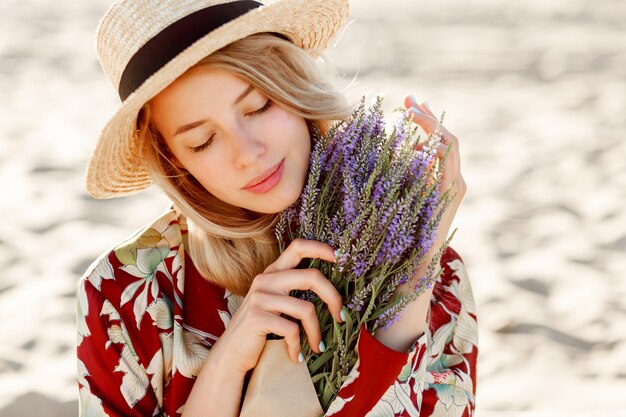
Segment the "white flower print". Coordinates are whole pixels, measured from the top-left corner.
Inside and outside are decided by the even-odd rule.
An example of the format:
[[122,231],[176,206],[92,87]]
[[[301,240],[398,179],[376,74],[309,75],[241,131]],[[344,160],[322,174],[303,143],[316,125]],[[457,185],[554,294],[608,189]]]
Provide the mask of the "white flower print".
[[174,319],[171,304],[165,300],[160,298],[150,305],[147,310],[153,320],[153,322],[160,330],[171,330],[168,332],[159,332],[158,336],[160,340],[162,356],[165,362],[163,364],[163,375],[166,385],[170,378],[173,365],[172,363],[173,329]]
[[340,390],[341,389],[348,386],[354,382],[360,375],[359,369],[360,363],[360,357],[357,357],[357,359],[354,365],[341,386]]
[[152,359],[146,371],[149,375],[153,375],[150,379],[150,383],[156,395],[159,407],[162,407],[163,403],[163,385],[164,381],[163,368],[163,352],[160,348],[155,354]]
[[85,284],[85,280],[81,279],[77,286],[77,298],[76,305],[77,311],[76,315],[77,337],[77,346],[81,345],[84,338],[90,336],[91,334],[87,325],[86,321],[86,317],[89,312],[89,306],[86,293]]
[[423,358],[413,372],[411,378],[413,387],[413,391],[416,395],[416,404],[419,409],[421,409],[422,402],[423,398],[423,392],[428,389],[430,385],[434,383],[434,379],[432,374],[426,370],[428,362],[427,358]]
[[147,307],[148,291],[150,291],[154,300],[158,296],[159,290],[158,283],[155,277],[157,271],[163,272],[168,276],[170,276],[163,262],[167,258],[170,253],[169,246],[160,242],[157,247],[141,248],[137,248],[137,254],[136,265],[130,264],[124,265],[120,267],[124,271],[140,279],[128,285],[122,294],[120,305],[122,306],[134,297],[140,287],[144,286],[135,299],[133,310],[135,316],[137,328],[140,329],[140,323],[146,311]]
[[100,314],[100,316],[107,315],[109,316],[109,320],[121,320],[121,318],[118,311],[117,311],[109,300],[105,300],[103,303]]
[[114,371],[125,373],[122,379],[121,390],[122,394],[128,404],[132,407],[146,394],[149,383],[148,377],[145,370],[139,362],[139,359],[132,344],[130,337],[122,321],[119,325],[112,325],[107,331],[111,343],[118,343],[123,345],[119,362]]
[[[159,332],[159,336],[161,347],[154,355],[146,371],[150,376],[150,383],[156,395],[159,406],[161,408],[163,401],[163,391],[164,385],[169,379],[169,374],[172,368],[172,355],[173,331],[168,332]],[[169,304],[166,300],[159,298],[148,307],[147,310],[153,320],[153,322],[159,329],[164,330],[172,329],[173,325],[173,313]]]
[[468,404],[469,402],[473,403],[474,399],[472,393],[452,383],[448,384],[437,384],[433,386],[437,393],[438,400],[435,405],[433,416],[462,417],[465,411],[469,409]]
[[398,399],[395,389],[395,385],[393,385],[388,388],[380,399],[376,404],[366,415],[366,417],[393,417],[404,409],[402,405]]
[[[452,333],[456,325],[456,318],[453,316],[451,316],[451,320],[447,323],[441,326],[436,330],[434,335],[428,341],[427,350],[427,354],[431,364],[437,360],[441,355],[445,347],[450,341],[452,337]],[[437,371],[440,369],[434,369]]]
[[114,276],[113,268],[107,256],[103,256],[95,261],[96,266],[88,276],[88,279],[100,292],[102,280],[112,280]]
[[218,313],[226,329],[230,320],[235,313],[238,309],[243,301],[244,297],[234,294],[226,288],[225,290],[224,297],[227,301],[228,311],[218,310]]
[[342,410],[347,403],[353,400],[355,396],[354,395],[345,399],[338,396],[335,399],[331,404],[328,409],[325,415],[327,417],[331,416],[337,413]]
[[172,220],[172,216],[163,216],[150,225],[152,229],[156,230],[167,243],[167,246],[171,247],[175,247],[181,245],[182,241],[182,236],[179,224],[170,224]]
[[[119,313],[112,304],[109,300],[105,300],[101,309],[100,316],[107,315],[109,316],[109,321],[116,320],[121,320]],[[109,336],[109,340],[105,344],[105,349],[109,349],[113,342]],[[133,348],[131,343],[131,349]]]
[[166,387],[172,377],[173,361],[173,340],[174,342],[173,331],[168,333],[159,333],[159,337],[161,345],[162,353],[164,359],[163,368],[163,373],[164,383]]
[[[354,397],[354,396],[345,399],[339,396],[337,396],[330,405],[325,416],[331,416],[337,413],[343,409],[346,403],[350,402]],[[340,391],[354,382],[358,378],[360,374],[359,370],[360,362],[360,358],[357,356],[357,360],[341,386]]]
[[228,312],[218,309],[218,313],[223,323],[225,328],[227,327],[229,322],[230,322],[231,316]]
[[448,263],[455,275],[459,277],[459,281],[453,279],[453,283],[446,288],[456,297],[461,301],[461,308],[457,322],[457,326],[454,332],[454,346],[459,349],[459,353],[470,353],[474,346],[478,346],[478,331],[477,322],[470,314],[476,315],[476,310],[471,285],[464,265],[460,260],[456,259]]
[[152,318],[154,324],[160,329],[166,330],[172,328],[173,324],[173,312],[170,305],[167,301],[162,298],[157,298],[146,310]]
[[91,393],[90,386],[85,376],[90,376],[90,375],[84,363],[78,358],[77,367],[78,381],[81,386],[79,393],[79,415],[82,417],[108,417],[103,408],[101,399]]
[[[184,292],[185,272],[184,249],[180,245],[174,257],[172,265],[172,278],[176,275],[176,286],[179,292],[182,293]],[[174,292],[178,306],[182,309],[182,302],[179,298],[177,293]]]
[[174,335],[173,358],[174,366],[173,373],[178,372],[188,378],[192,378],[198,375],[210,349],[203,344],[204,338],[195,332],[185,330],[175,319],[174,326]]
[[419,417],[419,411],[416,406],[411,399],[410,395],[411,391],[409,384],[403,383],[402,384],[395,380],[393,388],[397,399],[402,406],[407,412],[411,417]]
[[89,274],[79,280],[76,287],[77,299],[76,307],[77,309],[76,321],[77,329],[77,346],[81,345],[84,338],[91,335],[85,319],[89,314],[89,303],[86,291],[86,282],[90,282],[97,290],[101,291],[101,284],[104,279],[110,280],[113,279],[113,268],[107,256],[103,255],[96,260],[88,270],[95,267]]

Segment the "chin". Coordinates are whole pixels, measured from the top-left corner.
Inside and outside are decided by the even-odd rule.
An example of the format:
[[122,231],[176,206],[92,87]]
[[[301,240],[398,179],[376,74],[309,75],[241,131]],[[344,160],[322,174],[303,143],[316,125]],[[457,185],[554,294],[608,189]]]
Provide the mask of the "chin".
[[[293,184],[284,184],[289,186],[287,190],[276,189],[269,192],[264,198],[266,199],[265,204],[260,204],[255,207],[248,207],[248,209],[260,213],[269,214],[278,213],[284,210],[294,203],[296,202],[302,191],[302,187],[294,187]],[[272,193],[272,191],[276,191],[276,193]],[[278,187],[280,187],[279,183]]]

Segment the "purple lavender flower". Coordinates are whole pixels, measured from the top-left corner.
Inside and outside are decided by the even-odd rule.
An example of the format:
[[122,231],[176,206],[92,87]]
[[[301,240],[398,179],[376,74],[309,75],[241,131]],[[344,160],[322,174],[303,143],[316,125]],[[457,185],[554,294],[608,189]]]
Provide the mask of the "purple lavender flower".
[[388,328],[397,321],[400,317],[399,313],[386,312],[382,314],[378,320],[378,324],[383,323],[382,325],[382,329],[386,329]]
[[[416,131],[407,117],[395,121],[391,133],[386,133],[382,110],[382,98],[377,97],[375,104],[366,107],[365,97],[349,118],[336,124],[322,138],[314,123],[313,136],[314,145],[310,157],[307,181],[298,200],[280,215],[287,217],[287,228],[292,232],[294,224],[297,237],[325,242],[340,251],[336,264],[323,261],[319,267],[328,277],[342,295],[354,323],[366,323],[371,330],[381,327],[387,328],[397,321],[409,298],[402,298],[399,302],[394,295],[396,289],[409,281],[423,257],[434,244],[439,207],[446,204],[436,186],[440,173],[434,170],[436,154],[433,144],[428,140],[420,150],[416,149]],[[336,337],[334,345],[342,359],[341,369],[350,369],[357,358],[353,355],[358,327],[353,325],[353,335],[335,335],[336,328],[346,333],[346,325],[335,327],[323,324],[334,323],[320,299],[301,292],[299,297],[313,302],[320,312],[320,321],[324,339],[329,341]],[[331,377],[332,358],[313,372],[311,376],[325,374],[316,385],[317,392],[327,392],[327,381],[333,381],[329,386],[338,387],[341,382],[334,373]],[[414,286],[414,295],[424,291],[432,282],[430,269]],[[284,220],[276,225],[283,230],[286,224]],[[343,346],[350,339],[354,345]]]

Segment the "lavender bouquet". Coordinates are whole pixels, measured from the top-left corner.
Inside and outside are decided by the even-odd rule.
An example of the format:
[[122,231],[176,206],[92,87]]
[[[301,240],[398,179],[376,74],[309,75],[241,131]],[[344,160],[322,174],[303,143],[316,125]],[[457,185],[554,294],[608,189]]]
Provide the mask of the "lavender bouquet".
[[[435,131],[428,135],[421,149],[415,149],[420,142],[416,125],[405,115],[396,119],[391,134],[386,134],[381,107],[383,99],[378,95],[373,106],[367,107],[363,98],[351,117],[334,125],[325,136],[314,130],[314,145],[310,158],[307,183],[298,200],[281,214],[275,228],[281,254],[285,248],[285,237],[324,241],[339,251],[336,264],[317,259],[307,259],[298,267],[319,269],[334,285],[347,303],[346,321],[340,324],[335,322],[321,299],[311,291],[293,291],[292,295],[311,301],[316,307],[326,351],[319,355],[312,351],[303,331],[301,340],[302,350],[322,409],[327,410],[357,359],[355,349],[361,325],[373,334],[378,328],[386,328],[395,322],[404,308],[434,283],[441,272],[435,270],[456,229],[432,258],[424,276],[413,277],[416,268],[422,264],[435,239],[435,233],[440,219],[454,197],[449,195],[450,188],[440,195],[439,186],[447,153],[441,161],[436,156],[436,145],[440,138],[440,128],[445,112],[441,115]],[[411,287],[409,291],[395,292],[402,285]]]

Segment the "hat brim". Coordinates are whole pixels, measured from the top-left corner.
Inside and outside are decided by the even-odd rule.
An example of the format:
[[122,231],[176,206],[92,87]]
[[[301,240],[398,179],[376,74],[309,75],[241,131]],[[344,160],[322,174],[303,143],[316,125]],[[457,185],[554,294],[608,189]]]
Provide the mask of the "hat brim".
[[94,198],[103,199],[132,195],[151,185],[152,181],[141,157],[138,153],[135,134],[138,112],[147,102],[206,56],[237,40],[252,34],[264,32],[277,32],[286,36],[297,46],[308,52],[314,57],[326,48],[330,42],[345,23],[349,14],[349,0],[281,0],[255,9],[221,26],[198,40],[183,51],[152,75],[122,103],[122,105],[112,116],[101,131],[87,168],[86,181],[87,190]]

